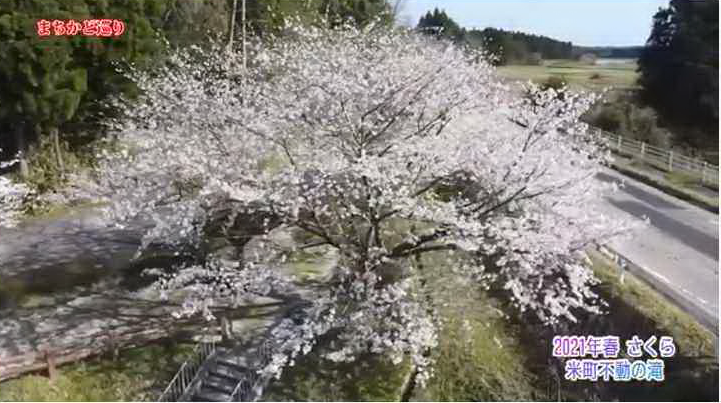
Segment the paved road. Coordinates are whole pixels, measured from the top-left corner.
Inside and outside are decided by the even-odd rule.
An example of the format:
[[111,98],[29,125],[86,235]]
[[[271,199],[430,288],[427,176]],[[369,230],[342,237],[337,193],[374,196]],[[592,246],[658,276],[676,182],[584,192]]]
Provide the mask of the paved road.
[[2,268],[2,275],[10,276],[26,271],[39,271],[46,265],[55,267],[78,259],[93,260],[93,266],[104,268],[118,260],[116,254],[133,254],[139,245],[140,233],[138,229],[122,231],[108,226],[98,208],[80,208],[65,216],[56,218],[35,218],[23,222],[16,228],[0,228],[0,264]]
[[715,318],[718,327],[719,291],[718,279],[719,259],[719,219],[717,215],[666,194],[654,188],[624,176],[611,170],[598,174],[597,179],[604,181],[625,181],[626,186],[616,194],[606,197],[600,209],[607,214],[623,214],[636,217],[649,216],[652,225],[635,232],[630,239],[616,239],[609,242],[610,247],[649,273],[659,281],[665,284],[707,314]]
[[[10,284],[13,289],[21,288],[25,292],[45,292],[63,289],[70,289],[79,284],[89,284],[101,278],[130,267],[129,261],[139,246],[140,228],[121,230],[108,227],[97,208],[84,208],[75,211],[63,217],[31,219],[22,223],[16,228],[0,228],[0,283]],[[8,288],[0,286],[0,309],[8,306]]]

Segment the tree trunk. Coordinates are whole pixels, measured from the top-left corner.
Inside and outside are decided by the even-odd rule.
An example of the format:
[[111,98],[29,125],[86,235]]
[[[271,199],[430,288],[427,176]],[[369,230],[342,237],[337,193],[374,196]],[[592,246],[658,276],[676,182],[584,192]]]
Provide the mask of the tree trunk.
[[57,167],[59,171],[61,176],[63,176],[64,170],[64,165],[61,151],[60,147],[58,129],[54,127],[51,131],[51,141],[52,139],[55,154],[57,163]]

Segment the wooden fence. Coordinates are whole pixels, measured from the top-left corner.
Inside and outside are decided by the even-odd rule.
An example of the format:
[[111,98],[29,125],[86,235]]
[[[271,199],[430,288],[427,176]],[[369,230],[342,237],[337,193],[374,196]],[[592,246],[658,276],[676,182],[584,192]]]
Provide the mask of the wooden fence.
[[698,158],[693,158],[665,149],[649,145],[644,142],[639,141],[596,129],[594,129],[608,139],[608,144],[614,152],[640,160],[647,164],[665,172],[671,172],[683,174],[697,180],[700,184],[712,187],[718,190],[719,182],[719,167],[708,163]]

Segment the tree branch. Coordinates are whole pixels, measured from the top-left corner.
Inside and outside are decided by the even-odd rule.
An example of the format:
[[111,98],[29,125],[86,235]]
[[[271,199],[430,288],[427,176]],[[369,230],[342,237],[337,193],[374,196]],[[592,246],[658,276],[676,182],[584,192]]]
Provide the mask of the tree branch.
[[448,235],[449,231],[446,229],[438,229],[431,233],[417,237],[418,239],[412,242],[403,242],[395,246],[388,257],[398,257],[403,255],[401,254],[408,250],[413,249],[425,243],[433,241],[441,238],[444,236]]
[[459,248],[453,244],[446,244],[442,245],[434,245],[423,247],[414,248],[393,257],[405,257],[413,255],[417,255],[428,252],[435,251],[439,251],[456,250]]

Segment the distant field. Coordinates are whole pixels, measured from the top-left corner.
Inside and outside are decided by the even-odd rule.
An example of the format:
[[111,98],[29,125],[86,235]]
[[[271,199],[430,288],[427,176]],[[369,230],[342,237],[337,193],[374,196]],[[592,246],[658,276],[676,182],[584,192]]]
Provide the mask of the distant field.
[[539,83],[544,81],[551,76],[560,76],[571,88],[589,90],[601,90],[607,87],[613,87],[617,89],[630,89],[636,87],[637,74],[636,69],[637,65],[635,59],[598,59],[595,65],[589,65],[573,60],[545,60],[542,65],[535,66],[529,65],[517,65],[501,66],[497,69],[500,76],[508,79],[525,81],[529,80]]

